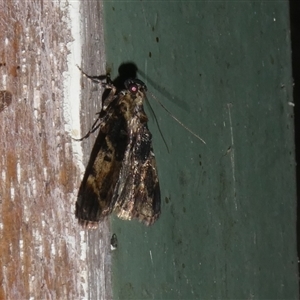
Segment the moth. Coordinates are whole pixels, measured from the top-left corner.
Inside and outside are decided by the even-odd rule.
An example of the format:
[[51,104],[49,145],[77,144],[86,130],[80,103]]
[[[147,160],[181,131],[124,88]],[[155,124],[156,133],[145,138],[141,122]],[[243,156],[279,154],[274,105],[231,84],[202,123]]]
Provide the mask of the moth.
[[[81,225],[88,228],[96,228],[100,222],[113,212],[120,218],[124,220],[136,219],[148,226],[152,224],[159,218],[161,210],[161,199],[157,168],[152,145],[152,135],[147,127],[148,118],[144,110],[143,104],[146,95],[147,87],[140,79],[127,79],[124,84],[125,88],[119,91],[114,85],[108,76],[104,85],[109,94],[103,100],[102,110],[98,113],[98,117],[91,129],[81,140],[85,139],[93,132],[99,129],[99,133],[94,146],[78,195],[75,214]],[[85,76],[96,82],[100,82],[102,78],[89,76],[83,72]]]

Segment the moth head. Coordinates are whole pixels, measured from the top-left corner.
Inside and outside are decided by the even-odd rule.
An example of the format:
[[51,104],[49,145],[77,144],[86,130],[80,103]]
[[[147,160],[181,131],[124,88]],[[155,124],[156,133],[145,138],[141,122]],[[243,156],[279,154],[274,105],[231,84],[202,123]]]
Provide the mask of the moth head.
[[127,79],[124,84],[126,88],[132,95],[136,95],[137,94],[139,90],[143,92],[145,92],[147,91],[147,87],[146,87],[145,83],[138,79]]

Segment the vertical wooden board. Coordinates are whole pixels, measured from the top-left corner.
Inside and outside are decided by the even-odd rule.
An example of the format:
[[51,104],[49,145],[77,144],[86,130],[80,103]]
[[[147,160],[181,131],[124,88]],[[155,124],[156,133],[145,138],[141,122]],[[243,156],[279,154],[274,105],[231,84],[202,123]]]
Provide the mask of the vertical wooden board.
[[149,90],[177,117],[206,141],[206,146],[197,140],[178,124],[149,96],[170,151],[166,150],[152,116],[149,111],[150,127],[154,137],[154,150],[156,155],[163,199],[161,219],[152,227],[148,228],[136,222],[126,222],[114,219],[112,226],[118,237],[119,247],[113,256],[114,299],[144,299],[271,298],[298,298],[296,238],[296,199],[293,120],[292,89],[288,2],[282,2],[179,2],[134,2],[112,1],[104,3],[106,48],[108,66],[116,77],[119,65],[130,60],[139,67],[139,78],[146,82]]

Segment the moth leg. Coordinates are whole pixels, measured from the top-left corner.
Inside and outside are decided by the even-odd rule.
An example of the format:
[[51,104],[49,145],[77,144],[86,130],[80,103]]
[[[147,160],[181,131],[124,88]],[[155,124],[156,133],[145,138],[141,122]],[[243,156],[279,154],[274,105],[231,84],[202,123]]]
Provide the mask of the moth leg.
[[[91,134],[97,130],[103,123],[105,118],[102,118],[98,117],[94,123],[91,128],[86,135],[79,139],[74,139],[73,137],[73,140],[77,141],[81,141],[89,137],[90,135]],[[96,113],[99,114],[101,113]]]
[[[103,102],[102,110],[104,110],[104,112],[107,108],[113,101],[116,97],[116,87],[114,86],[110,77],[110,74],[95,76],[91,76],[87,74],[77,65],[78,68],[82,74],[93,82],[96,83],[101,83],[101,86],[106,89],[110,90],[109,94],[108,95]],[[104,82],[102,81],[106,80],[106,82]]]
[[106,89],[110,89],[110,91],[107,97],[104,99],[102,109],[103,110],[105,111],[109,106],[116,98],[117,97],[116,92],[116,87],[112,84],[108,84],[104,85],[103,83],[103,85]]
[[[73,138],[73,140],[78,141],[82,141],[87,138],[101,126],[101,122],[99,122],[100,118],[98,118],[93,125],[91,130],[89,130],[87,134],[81,138],[77,139]],[[96,125],[97,122],[98,122],[100,123]]]
[[82,74],[93,82],[96,83],[101,83],[103,86],[103,82],[106,78],[107,81],[107,77],[111,78],[109,77],[111,76],[107,75],[91,76],[87,74],[77,65],[76,65]]

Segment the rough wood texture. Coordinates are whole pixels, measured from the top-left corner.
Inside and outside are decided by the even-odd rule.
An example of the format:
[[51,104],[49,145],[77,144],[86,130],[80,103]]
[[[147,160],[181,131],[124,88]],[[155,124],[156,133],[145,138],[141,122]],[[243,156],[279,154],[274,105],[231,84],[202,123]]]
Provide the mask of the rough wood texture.
[[[68,5],[63,10],[56,1],[10,1],[0,0],[0,133],[1,137],[0,150],[1,181],[0,186],[0,299],[78,299],[84,297],[95,299],[110,299],[109,246],[108,224],[104,224],[97,232],[85,233],[74,218],[75,203],[82,174],[75,162],[70,133],[66,132],[63,109],[64,83],[63,72],[67,71],[68,44],[72,39],[68,23]],[[83,35],[89,33],[87,47],[94,54],[94,63],[99,62],[102,39],[99,32],[100,9],[94,1],[84,1],[84,5],[92,7],[82,7],[82,21]],[[85,123],[87,127],[92,123],[95,111],[90,102],[84,102],[83,112],[87,111],[85,105],[91,108],[91,114],[86,115]],[[86,163],[93,141],[84,144],[84,153],[87,153]],[[95,31],[98,36],[97,49],[91,32]],[[83,50],[83,58],[93,59],[87,52]],[[81,97],[88,93],[89,89],[85,88]],[[92,100],[97,101],[97,95],[93,95]]]

